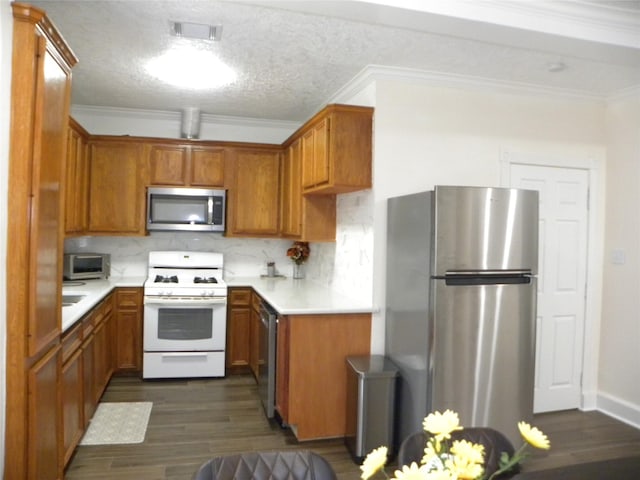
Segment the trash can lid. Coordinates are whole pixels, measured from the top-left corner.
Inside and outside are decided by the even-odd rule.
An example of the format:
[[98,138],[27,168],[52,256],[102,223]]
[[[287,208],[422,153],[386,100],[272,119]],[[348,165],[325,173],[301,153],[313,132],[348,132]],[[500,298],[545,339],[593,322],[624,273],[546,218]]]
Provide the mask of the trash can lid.
[[387,356],[379,355],[370,355],[368,356],[353,356],[347,357],[347,362],[358,375],[366,377],[394,377],[398,375],[398,369]]

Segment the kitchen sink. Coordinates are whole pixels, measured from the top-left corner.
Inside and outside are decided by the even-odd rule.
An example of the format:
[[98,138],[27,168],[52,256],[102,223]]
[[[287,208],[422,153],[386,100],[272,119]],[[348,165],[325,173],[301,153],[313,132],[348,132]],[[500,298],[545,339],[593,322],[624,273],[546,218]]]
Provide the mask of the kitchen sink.
[[64,307],[68,306],[72,306],[76,304],[86,297],[86,294],[63,294],[62,297],[62,306]]

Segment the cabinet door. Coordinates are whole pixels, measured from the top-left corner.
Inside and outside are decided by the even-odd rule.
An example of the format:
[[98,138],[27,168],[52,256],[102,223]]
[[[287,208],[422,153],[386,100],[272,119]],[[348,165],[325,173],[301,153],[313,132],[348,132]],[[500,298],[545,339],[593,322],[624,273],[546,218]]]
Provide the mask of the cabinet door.
[[87,224],[87,204],[88,200],[87,189],[87,141],[84,135],[75,128],[71,123],[68,130],[67,160],[65,182],[65,233],[69,235],[77,234],[81,234],[86,230]]
[[30,289],[26,292],[29,296],[28,325],[28,355],[33,356],[43,351],[60,333],[59,319],[60,305],[59,281],[62,277],[60,260],[63,248],[63,239],[61,226],[64,200],[60,195],[63,178],[63,160],[66,154],[67,118],[62,119],[61,112],[68,111],[65,107],[67,86],[67,75],[55,56],[46,48],[46,40],[42,37],[38,37],[39,52],[38,61],[43,73],[39,80],[36,92],[36,101],[44,114],[36,117],[33,150],[37,166],[31,169],[29,253],[29,265],[22,265],[29,273]]
[[59,385],[58,380],[61,373],[61,347],[57,345],[44,355],[34,366],[29,369],[28,378],[29,418],[27,446],[28,470],[27,478],[41,480],[53,480],[61,478],[62,469],[60,461],[61,456],[58,441],[61,436],[61,420],[59,400]]
[[224,187],[224,165],[225,157],[223,148],[209,147],[200,147],[192,146],[190,152],[191,166],[189,182],[191,186],[208,187]]
[[315,186],[314,149],[315,151],[314,138],[314,129],[312,128],[305,132],[301,138],[302,145],[301,152],[302,184],[303,188],[309,188]]
[[301,206],[302,202],[301,183],[301,154],[302,142],[299,138],[287,148],[283,160],[282,178],[281,187],[282,198],[281,217],[282,221],[281,234],[288,237],[297,238],[301,236]]
[[313,128],[313,181],[314,185],[321,185],[329,183],[331,179],[330,174],[329,144],[330,136],[330,118],[326,117]]
[[243,149],[236,151],[233,163],[234,172],[233,177],[233,183],[230,189],[232,198],[230,205],[231,217],[227,230],[228,236],[277,236],[279,229],[279,189],[280,155],[279,151],[272,151]]
[[247,307],[231,307],[229,311],[227,334],[226,357],[226,364],[231,373],[241,371],[245,371],[249,365],[249,354],[250,330],[251,310]]
[[94,376],[95,366],[95,351],[94,336],[92,332],[91,334],[85,336],[82,347],[83,396],[83,402],[84,428],[87,428],[95,410],[97,405],[95,398],[95,380]]
[[116,331],[117,335],[116,342],[116,368],[120,371],[139,372],[142,368],[142,288],[119,288],[116,292]]
[[108,359],[108,329],[104,319],[96,327],[94,335],[94,370],[93,374],[94,378],[94,388],[93,392],[95,403],[98,403],[106,385],[108,382],[108,374],[109,370]]
[[75,352],[64,364],[62,370],[62,378],[61,382],[62,396],[63,438],[63,465],[66,465],[71,457],[75,448],[82,436],[84,428],[83,412],[84,414],[83,393],[82,362],[82,349],[78,348]]
[[132,234],[145,235],[144,211],[144,184],[142,176],[142,145],[137,143],[110,141],[102,141],[90,143],[89,222],[89,233]]
[[185,185],[187,174],[188,147],[183,146],[165,145],[154,145],[150,147],[149,160],[150,185],[170,185],[181,186]]

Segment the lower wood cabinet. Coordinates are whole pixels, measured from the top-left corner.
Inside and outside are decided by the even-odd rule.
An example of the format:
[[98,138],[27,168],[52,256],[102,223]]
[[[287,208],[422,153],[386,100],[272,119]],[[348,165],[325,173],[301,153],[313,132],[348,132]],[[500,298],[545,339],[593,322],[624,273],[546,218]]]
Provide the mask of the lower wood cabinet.
[[250,339],[251,307],[252,289],[245,287],[233,287],[228,289],[228,298],[226,352],[226,374],[245,373],[249,371],[250,355]]
[[85,426],[84,418],[83,387],[84,383],[83,372],[82,328],[82,323],[80,322],[69,331],[65,333],[62,343],[62,353],[63,361],[61,383],[63,430],[63,440],[62,465],[66,465],[70,459],[76,446],[82,437]]
[[115,311],[116,331],[115,345],[116,343],[116,358],[115,365],[116,371],[123,373],[138,373],[142,371],[142,355],[143,347],[142,343],[143,295],[143,287],[126,287],[116,289]]
[[[60,388],[58,379],[61,375],[61,349],[58,343],[46,353],[28,370],[28,412],[29,424],[27,434],[27,479],[54,480],[62,478],[61,465],[59,461],[59,438],[61,434],[61,419],[60,406],[58,401]],[[12,461],[8,457],[6,461]]]
[[[59,418],[61,427],[59,442],[59,465],[66,466],[91,419],[117,365],[125,365],[127,370],[140,370],[137,359],[141,354],[142,288],[117,288],[72,327],[64,333],[61,339],[60,370],[59,378],[60,400],[59,409],[56,401],[56,411],[62,412]],[[136,335],[135,339],[127,338],[125,343],[116,330],[119,312],[114,305],[115,301],[125,314],[119,320],[127,329],[126,333]],[[45,391],[44,374],[33,374],[34,391],[40,392]],[[48,434],[38,427],[38,437],[46,438]],[[49,399],[58,399],[58,394],[49,392]],[[116,361],[116,355],[120,351],[123,361]],[[139,344],[139,351],[133,351],[133,346]],[[114,345],[125,345],[125,348],[114,348]],[[32,478],[50,478],[45,476],[36,476]]]
[[276,408],[285,423],[290,425],[298,440],[306,440],[345,436],[346,418],[347,371],[346,357],[353,355],[368,355],[370,351],[371,325],[371,314],[307,315],[295,315],[280,317],[278,325],[277,341]]

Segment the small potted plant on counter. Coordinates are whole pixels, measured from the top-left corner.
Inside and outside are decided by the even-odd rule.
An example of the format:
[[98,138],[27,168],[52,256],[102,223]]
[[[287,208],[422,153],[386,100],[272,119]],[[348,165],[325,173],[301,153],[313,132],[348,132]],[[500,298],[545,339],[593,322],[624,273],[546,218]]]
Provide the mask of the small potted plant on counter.
[[287,256],[291,258],[294,263],[293,266],[293,278],[298,278],[296,279],[304,278],[304,272],[303,265],[309,257],[310,253],[310,248],[308,242],[299,241],[295,241],[291,247],[287,251]]

